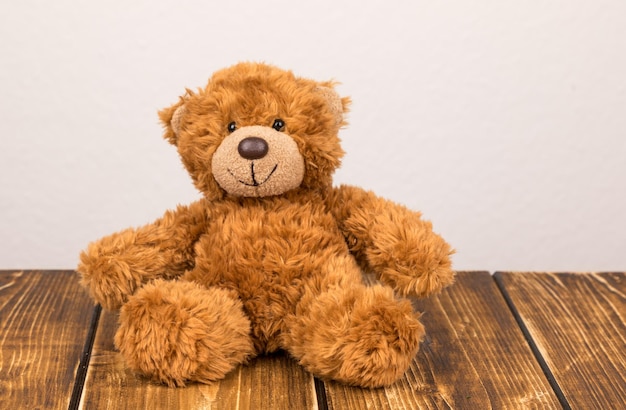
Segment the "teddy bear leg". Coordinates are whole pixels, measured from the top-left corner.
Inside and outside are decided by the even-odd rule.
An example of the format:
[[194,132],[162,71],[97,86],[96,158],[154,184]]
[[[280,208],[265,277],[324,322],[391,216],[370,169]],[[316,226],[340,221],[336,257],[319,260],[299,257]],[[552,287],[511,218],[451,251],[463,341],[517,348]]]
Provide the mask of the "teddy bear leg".
[[359,284],[348,288],[337,288],[331,289],[306,302],[306,306],[299,306],[296,314],[291,318],[285,338],[285,348],[308,370],[319,377],[331,379],[352,385],[364,387],[378,387],[391,384],[404,374],[417,352],[424,330],[419,320],[419,314],[414,313],[410,302],[405,299],[397,299],[390,288],[378,285],[368,287]]
[[115,337],[115,343],[130,368],[154,380],[173,386],[183,386],[186,381],[207,382],[222,378],[239,364],[244,362],[254,354],[250,333],[250,321],[244,314],[241,303],[231,292],[217,288],[204,288],[192,282],[168,281],[158,279],[144,286],[122,307],[120,314],[120,326]]

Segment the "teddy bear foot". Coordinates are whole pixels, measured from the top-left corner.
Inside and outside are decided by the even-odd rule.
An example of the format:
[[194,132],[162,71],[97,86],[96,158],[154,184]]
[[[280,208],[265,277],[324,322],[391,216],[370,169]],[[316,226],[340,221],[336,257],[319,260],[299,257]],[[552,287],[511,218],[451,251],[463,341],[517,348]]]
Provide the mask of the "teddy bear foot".
[[183,386],[187,381],[206,382],[221,379],[237,365],[244,362],[253,355],[253,347],[250,337],[250,321],[244,314],[241,303],[226,290],[215,288],[203,288],[191,282],[157,280],[141,288],[122,308],[120,314],[120,326],[115,337],[115,344],[125,359],[129,367],[153,380],[173,386]]
[[395,298],[391,289],[376,285],[372,287],[361,287],[331,291],[321,294],[308,306],[303,308],[300,313],[306,313],[294,316],[292,325],[286,339],[287,348],[309,371],[323,378],[336,380],[351,385],[366,387],[379,387],[391,384],[404,374],[417,352],[424,330],[423,326],[418,320],[419,314],[414,313],[410,301]]

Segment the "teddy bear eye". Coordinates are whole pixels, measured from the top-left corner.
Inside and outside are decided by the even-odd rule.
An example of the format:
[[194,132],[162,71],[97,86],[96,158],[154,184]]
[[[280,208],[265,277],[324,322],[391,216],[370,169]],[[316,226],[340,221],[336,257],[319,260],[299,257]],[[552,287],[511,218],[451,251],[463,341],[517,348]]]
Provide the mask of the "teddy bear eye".
[[234,132],[237,128],[237,126],[235,122],[230,122],[227,127],[229,132],[231,133]]
[[273,124],[272,127],[274,129],[277,131],[283,131],[285,126],[285,124],[283,120],[281,119],[275,119]]

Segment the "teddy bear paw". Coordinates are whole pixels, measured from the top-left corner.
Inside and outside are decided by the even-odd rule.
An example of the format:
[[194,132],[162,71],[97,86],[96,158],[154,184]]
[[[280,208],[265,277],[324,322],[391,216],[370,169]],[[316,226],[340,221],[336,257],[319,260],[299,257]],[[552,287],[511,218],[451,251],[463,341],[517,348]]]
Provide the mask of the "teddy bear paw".
[[173,386],[183,386],[187,381],[206,382],[221,379],[237,365],[246,361],[253,353],[253,346],[249,335],[250,322],[243,312],[241,303],[226,290],[215,288],[203,288],[192,282],[156,280],[140,289],[122,308],[120,314],[120,326],[115,337],[115,343],[129,366],[133,370],[154,380]]
[[414,313],[410,301],[395,298],[391,289],[380,286],[360,287],[322,294],[306,309],[307,315],[297,316],[287,338],[290,352],[299,359],[300,363],[316,375],[348,384],[364,387],[378,387],[388,385],[400,378],[408,368],[418,350],[424,331],[423,325],[419,321],[419,314]]

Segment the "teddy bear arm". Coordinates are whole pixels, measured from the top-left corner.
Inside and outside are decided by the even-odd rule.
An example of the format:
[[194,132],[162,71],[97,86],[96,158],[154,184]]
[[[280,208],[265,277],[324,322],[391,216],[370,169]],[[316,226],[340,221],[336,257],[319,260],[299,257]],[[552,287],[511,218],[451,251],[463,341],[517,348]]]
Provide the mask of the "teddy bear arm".
[[175,210],[168,211],[156,221],[138,228],[130,228],[104,237],[90,244],[81,254],[77,270],[81,277],[81,282],[89,291],[93,299],[107,309],[118,309],[142,284],[157,278],[171,279],[179,276],[189,269],[193,267],[194,255],[193,246],[205,230],[207,216],[204,201],[200,200],[188,206],[180,206]]
[[403,206],[379,197],[372,193],[357,187],[341,186],[334,190],[330,206],[353,254],[364,269],[375,273],[381,281],[390,285],[402,295],[424,296],[438,291],[453,282],[454,278],[450,257],[454,252],[446,241],[432,230],[432,224],[422,219],[419,212],[412,211]]

